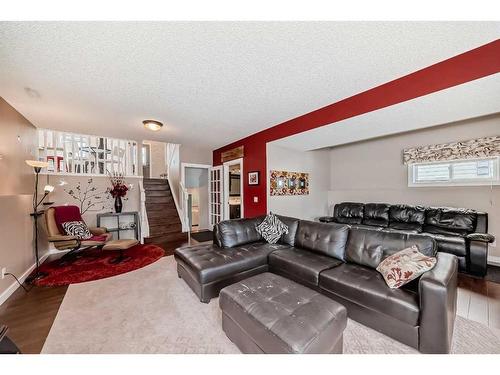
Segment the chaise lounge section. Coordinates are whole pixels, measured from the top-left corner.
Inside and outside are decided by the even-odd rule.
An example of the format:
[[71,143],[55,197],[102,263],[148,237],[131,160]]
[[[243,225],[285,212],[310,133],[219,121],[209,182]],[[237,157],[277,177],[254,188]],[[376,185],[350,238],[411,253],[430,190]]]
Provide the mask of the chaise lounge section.
[[214,244],[180,248],[175,251],[178,273],[204,303],[218,295],[222,288],[255,275],[269,271],[294,281],[333,299],[346,307],[349,317],[419,350],[424,353],[446,353],[450,352],[456,308],[458,262],[455,255],[444,253],[437,254],[437,264],[432,270],[399,289],[390,289],[376,269],[379,263],[387,257],[405,248],[416,245],[423,254],[436,257],[437,242],[429,236],[399,232],[380,231],[343,224],[325,224],[278,216],[289,228],[289,233],[281,237],[280,241],[274,245],[264,242],[256,230],[263,218],[231,220],[219,223],[214,230]]

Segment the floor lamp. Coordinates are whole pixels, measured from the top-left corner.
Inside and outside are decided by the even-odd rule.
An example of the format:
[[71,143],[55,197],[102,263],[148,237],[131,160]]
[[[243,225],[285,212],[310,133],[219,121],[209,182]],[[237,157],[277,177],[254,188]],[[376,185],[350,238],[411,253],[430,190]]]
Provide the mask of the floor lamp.
[[36,268],[35,273],[29,276],[25,282],[32,283],[48,275],[39,271],[40,262],[39,262],[38,239],[38,217],[44,214],[44,210],[39,211],[38,208],[42,203],[49,193],[53,191],[54,187],[50,185],[46,185],[44,188],[44,194],[42,198],[38,201],[38,188],[39,174],[42,168],[46,168],[49,164],[47,162],[32,160],[26,160],[25,163],[34,169],[35,177],[35,186],[32,204],[33,204],[33,212],[29,215],[33,217],[34,242],[35,246]]

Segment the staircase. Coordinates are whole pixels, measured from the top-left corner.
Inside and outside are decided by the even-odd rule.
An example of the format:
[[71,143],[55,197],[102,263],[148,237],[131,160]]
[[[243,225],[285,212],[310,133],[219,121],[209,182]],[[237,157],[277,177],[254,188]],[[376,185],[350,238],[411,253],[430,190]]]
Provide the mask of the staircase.
[[145,202],[149,225],[149,232],[150,236],[144,239],[144,243],[159,244],[163,244],[173,242],[187,241],[187,233],[182,233],[182,225],[175,204],[169,184],[167,179],[148,179],[144,178],[143,182],[146,198]]

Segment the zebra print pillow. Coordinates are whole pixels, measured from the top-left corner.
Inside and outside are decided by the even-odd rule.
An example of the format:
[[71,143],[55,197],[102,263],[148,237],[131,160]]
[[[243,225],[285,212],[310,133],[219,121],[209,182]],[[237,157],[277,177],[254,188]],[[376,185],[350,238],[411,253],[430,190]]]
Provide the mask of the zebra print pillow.
[[70,222],[66,222],[62,223],[62,226],[67,235],[75,236],[79,239],[83,240],[87,240],[91,238],[92,236],[86,224],[82,221],[68,221]]
[[256,227],[257,232],[270,244],[274,244],[278,242],[283,234],[288,234],[288,226],[286,225],[280,220],[271,212],[263,221],[263,222]]

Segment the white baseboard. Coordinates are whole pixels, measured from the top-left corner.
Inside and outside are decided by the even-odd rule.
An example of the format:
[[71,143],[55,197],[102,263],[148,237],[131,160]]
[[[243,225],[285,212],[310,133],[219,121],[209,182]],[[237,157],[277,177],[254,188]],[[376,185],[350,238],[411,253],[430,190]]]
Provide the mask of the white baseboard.
[[[20,287],[18,283],[12,278],[13,282],[5,291],[0,294],[0,306]],[[23,283],[36,267],[36,264],[33,264],[20,276],[18,278],[21,283]],[[62,252],[54,249],[49,249],[45,254],[41,256],[40,260],[40,264],[44,262],[47,258],[49,256],[53,254],[59,254]],[[13,277],[8,275],[6,277]]]
[[500,257],[498,256],[488,256],[488,260],[487,261],[488,265],[499,266],[500,266]]

